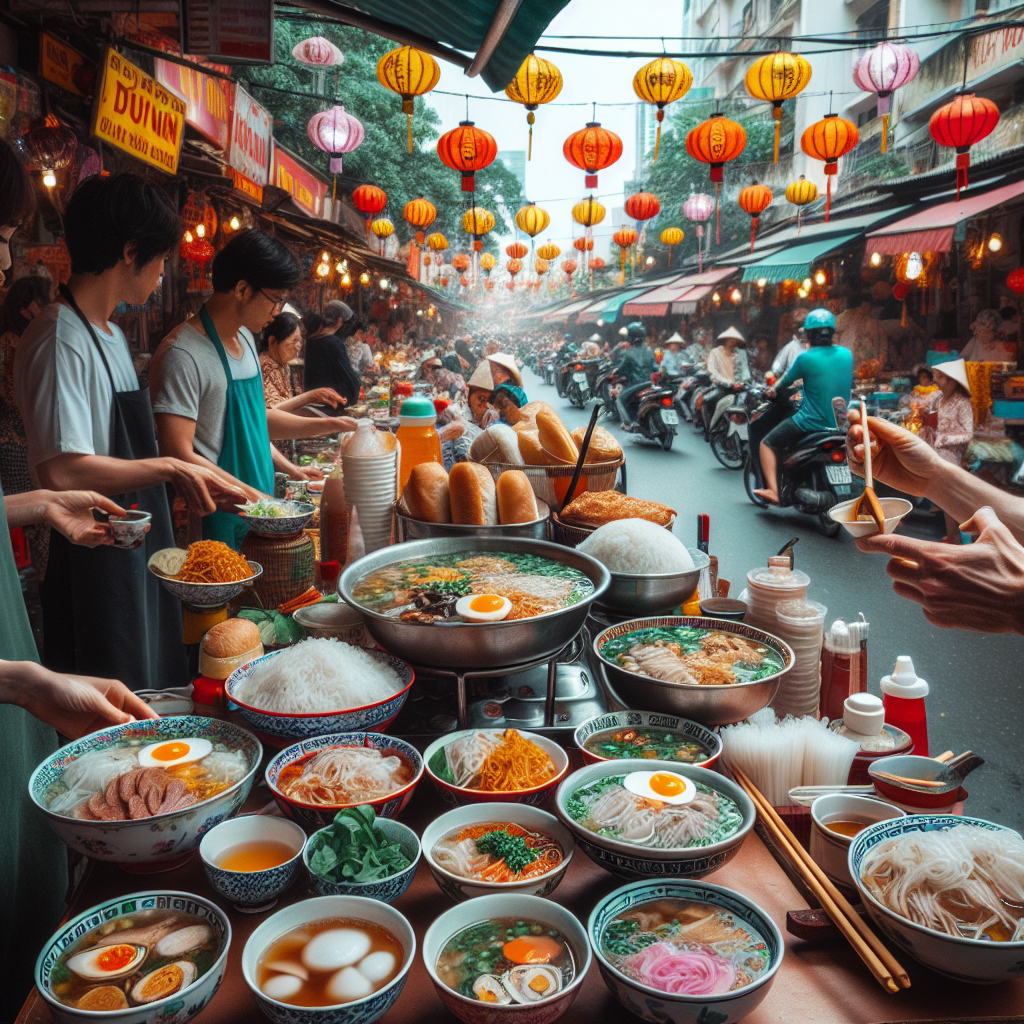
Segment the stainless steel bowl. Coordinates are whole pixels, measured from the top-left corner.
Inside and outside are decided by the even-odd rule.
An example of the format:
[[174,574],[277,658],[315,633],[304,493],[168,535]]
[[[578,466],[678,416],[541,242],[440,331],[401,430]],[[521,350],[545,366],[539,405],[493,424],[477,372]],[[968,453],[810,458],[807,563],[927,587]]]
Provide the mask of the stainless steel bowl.
[[528,523],[480,527],[455,524],[427,522],[412,518],[400,505],[396,505],[397,536],[400,542],[446,537],[459,538],[471,536],[490,537],[511,537],[540,540],[546,540],[549,510],[545,502],[538,501],[540,517]]
[[[783,675],[792,667],[795,656],[791,647],[781,639],[741,622],[700,617],[672,616],[629,620],[605,630],[593,640],[593,651],[612,695],[625,707],[638,707],[688,718],[710,727],[741,721],[768,705],[777,693]],[[784,668],[758,681],[726,685],[700,685],[673,683],[627,670],[601,655],[602,648],[608,641],[634,631],[661,627],[699,628],[734,634],[774,650],[783,660]]]
[[710,564],[709,555],[697,549],[687,548],[694,563],[694,569],[677,573],[661,574],[631,574],[610,572],[611,583],[598,602],[601,606],[616,612],[633,615],[653,615],[670,612],[691,596],[696,588],[700,572]]
[[[563,546],[537,540],[473,535],[462,538],[437,538],[407,542],[375,551],[347,567],[339,581],[339,593],[347,602],[358,609],[372,638],[389,652],[415,665],[466,671],[510,667],[554,656],[581,631],[593,601],[605,591],[610,581],[607,569],[593,558]],[[503,552],[539,555],[584,572],[595,586],[592,593],[574,605],[528,619],[487,623],[412,623],[361,607],[352,594],[353,587],[365,574],[400,560],[474,552]]]

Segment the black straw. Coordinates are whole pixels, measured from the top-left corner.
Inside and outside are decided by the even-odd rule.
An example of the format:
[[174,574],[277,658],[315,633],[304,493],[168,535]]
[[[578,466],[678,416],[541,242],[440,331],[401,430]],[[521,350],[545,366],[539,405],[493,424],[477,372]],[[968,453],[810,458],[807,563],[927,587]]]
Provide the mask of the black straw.
[[558,512],[562,512],[572,499],[579,481],[591,440],[602,406],[598,402],[593,409],[589,424],[580,448],[580,452],[570,484],[564,500]]

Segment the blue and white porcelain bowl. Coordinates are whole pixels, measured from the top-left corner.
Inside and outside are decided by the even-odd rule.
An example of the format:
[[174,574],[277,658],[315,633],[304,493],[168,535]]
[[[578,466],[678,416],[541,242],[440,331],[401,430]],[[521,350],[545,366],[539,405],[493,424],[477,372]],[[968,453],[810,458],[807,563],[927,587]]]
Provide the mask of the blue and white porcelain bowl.
[[941,974],[962,982],[974,984],[992,984],[1021,977],[1024,972],[1024,941],[1004,942],[957,937],[914,923],[891,910],[872,895],[861,878],[861,864],[868,852],[880,844],[914,833],[946,830],[961,825],[968,825],[996,832],[1014,832],[1004,826],[981,819],[943,814],[913,814],[898,819],[879,822],[858,833],[851,843],[848,856],[848,868],[868,914],[884,935],[915,959]]
[[[171,869],[197,848],[206,832],[238,812],[249,793],[262,757],[262,745],[250,732],[230,722],[198,716],[178,715],[157,719],[146,719],[100,730],[59,749],[36,768],[28,783],[29,796],[61,839],[70,849],[97,860],[115,862],[132,871],[155,871]],[[247,769],[243,778],[215,796],[182,809],[135,820],[113,821],[82,820],[48,810],[51,790],[69,764],[87,752],[133,743],[143,746],[154,742],[200,737],[244,753]]]
[[240,666],[231,673],[225,684],[227,697],[238,707],[241,714],[263,741],[280,746],[331,733],[366,731],[383,731],[398,714],[408,697],[415,675],[410,665],[384,651],[359,648],[399,674],[401,689],[384,700],[351,709],[312,713],[287,713],[262,710],[238,699],[237,690],[251,675],[256,668],[285,653],[284,650],[275,651]]
[[126,511],[124,516],[112,516],[107,520],[114,542],[114,547],[131,550],[140,546],[151,527],[152,513],[132,509]]
[[[436,882],[443,892],[456,902],[497,893],[513,893],[546,897],[562,882],[575,847],[572,833],[551,814],[530,805],[491,802],[471,804],[453,809],[438,816],[424,830],[422,840],[425,859]],[[455,830],[490,823],[513,823],[528,831],[543,833],[556,841],[562,849],[563,858],[555,868],[544,874],[519,881],[499,882],[477,881],[456,874],[439,865],[434,859],[433,849],[444,836]]]
[[372,807],[378,818],[395,818],[408,803],[423,774],[424,768],[423,759],[415,747],[405,741],[384,734],[371,732],[350,732],[322,735],[287,747],[274,757],[266,767],[265,780],[283,813],[306,829],[320,829],[332,823],[335,815],[343,806],[355,806],[356,804],[321,805],[304,803],[286,796],[279,788],[279,779],[283,770],[313,755],[334,747],[372,747],[381,751],[384,756],[395,754],[413,769],[413,778],[405,785],[376,800],[363,800],[358,802]]
[[[286,819],[270,815],[248,814],[221,823],[204,836],[199,849],[205,872],[212,887],[238,910],[245,913],[258,913],[268,910],[276,903],[279,896],[291,886],[299,870],[306,836],[301,827]],[[220,866],[218,862],[232,847],[259,841],[281,843],[293,852],[289,859],[274,867],[251,871],[231,870]]]
[[313,853],[323,841],[326,828],[318,831],[307,839],[302,859],[310,878],[312,887],[320,896],[335,895],[351,895],[380,900],[390,903],[404,894],[411,884],[421,857],[421,843],[414,831],[404,824],[389,818],[377,818],[374,824],[391,842],[397,842],[410,865],[402,871],[375,882],[334,882],[316,873],[309,863]]
[[[166,890],[152,890],[122,896],[94,906],[67,921],[44,946],[36,962],[34,980],[54,1019],[62,1024],[82,1024],[99,1021],[109,1024],[185,1024],[199,1014],[216,992],[224,975],[231,938],[230,922],[224,912],[211,901],[190,893]],[[210,968],[189,986],[160,1000],[122,1010],[100,1012],[76,1009],[59,1002],[52,991],[61,974],[53,972],[62,954],[87,933],[104,925],[146,910],[175,910],[199,917],[211,926],[218,943],[216,957]]]
[[[665,881],[661,882],[636,882],[616,890],[597,903],[588,920],[588,937],[604,981],[611,992],[626,1010],[652,1024],[732,1024],[743,1019],[759,1005],[768,993],[783,960],[784,942],[779,929],[769,915],[741,894],[720,886],[702,882]],[[708,903],[759,933],[768,949],[771,962],[763,974],[752,983],[719,995],[689,995],[668,993],[633,980],[616,969],[602,953],[602,940],[607,927],[619,914],[660,899],[676,899]]]
[[[720,868],[735,855],[755,823],[756,813],[752,801],[737,784],[714,771],[687,764],[649,759],[621,759],[601,761],[584,767],[565,778],[554,797],[557,817],[572,833],[578,846],[596,863],[619,876],[628,879],[676,878],[701,878]],[[712,844],[682,848],[657,849],[597,834],[577,822],[568,811],[568,804],[577,790],[609,776],[622,776],[638,771],[675,773],[713,789],[735,801],[742,815],[742,823],[734,835]]]
[[[416,940],[412,927],[403,915],[380,900],[351,896],[330,895],[313,898],[293,904],[274,913],[254,931],[245,945],[241,960],[243,976],[265,1016],[277,1024],[371,1024],[387,1013],[401,994],[416,953]],[[312,922],[327,918],[338,918],[372,923],[383,927],[397,939],[403,949],[403,962],[396,977],[381,989],[362,999],[330,1006],[302,1007],[279,1001],[263,994],[257,984],[257,969],[260,959],[273,943],[287,933]]]
[[279,504],[284,514],[277,516],[261,516],[248,513],[245,505],[239,505],[240,515],[252,532],[264,536],[283,536],[297,534],[303,529],[316,512],[316,507],[310,502],[291,500],[280,500]]
[[153,560],[159,552],[150,558],[148,565],[149,571],[155,575],[169,592],[184,603],[198,607],[214,607],[225,604],[240,593],[243,588],[249,585],[263,573],[263,567],[258,563],[247,559],[252,575],[240,581],[217,583],[185,582],[167,576],[154,566]]

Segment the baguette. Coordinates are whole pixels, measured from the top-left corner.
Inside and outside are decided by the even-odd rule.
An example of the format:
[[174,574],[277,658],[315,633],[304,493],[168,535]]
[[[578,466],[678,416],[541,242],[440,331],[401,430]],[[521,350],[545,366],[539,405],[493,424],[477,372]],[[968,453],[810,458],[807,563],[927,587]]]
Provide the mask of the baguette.
[[[585,464],[616,461],[622,457],[622,448],[611,433],[602,426],[596,426],[591,438],[585,459]],[[581,427],[572,432],[573,439],[580,449],[587,429]]]
[[541,446],[536,422],[531,420],[522,420],[513,427],[518,439],[519,449],[523,462],[528,465],[539,466],[548,465],[548,460]]
[[609,522],[631,518],[645,519],[662,526],[668,526],[676,512],[662,503],[642,500],[624,495],[616,491],[595,492],[586,492],[576,497],[559,513],[559,517],[568,524],[586,527],[599,527]]
[[536,499],[530,480],[522,470],[507,470],[499,476],[496,486],[499,522],[503,525],[534,522],[539,516]]
[[537,414],[537,423],[540,445],[548,457],[548,462],[553,465],[566,464],[574,465],[578,459],[579,451],[570,433],[556,413],[550,409],[540,409]]
[[403,498],[407,511],[413,519],[435,523],[452,523],[449,490],[449,477],[443,466],[431,462],[418,464],[411,470],[409,479],[403,492]]
[[490,472],[485,466],[470,462],[454,464],[449,477],[449,491],[452,522],[459,525],[492,526],[498,524],[497,503],[495,484]]
[[516,465],[522,465],[524,461],[520,449],[517,436],[511,427],[505,424],[493,424],[474,440],[470,449],[470,460],[480,463],[500,463]]

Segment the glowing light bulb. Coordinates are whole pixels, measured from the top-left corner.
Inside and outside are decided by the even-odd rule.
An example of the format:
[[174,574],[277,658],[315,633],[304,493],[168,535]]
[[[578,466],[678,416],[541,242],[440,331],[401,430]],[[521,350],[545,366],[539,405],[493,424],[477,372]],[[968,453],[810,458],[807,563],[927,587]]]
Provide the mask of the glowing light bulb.
[[730,299],[735,305],[741,301],[742,295],[738,288],[733,288],[730,294]]
[[827,281],[827,277],[823,271],[819,270],[815,276],[815,282],[820,286],[824,285]]
[[199,223],[196,227],[196,234],[198,238],[203,238],[205,235],[205,224]]
[[759,289],[763,289],[767,283],[767,279],[762,277],[762,278],[758,279],[756,283]]
[[341,284],[346,287],[351,285],[351,279],[348,273],[344,273],[341,279]]
[[368,285],[370,282],[370,276],[368,272],[363,272],[360,276],[360,283],[363,285]]
[[382,290],[388,290],[390,286],[390,281],[386,278],[380,278],[379,285]]
[[877,267],[881,265],[882,259],[881,254],[877,252],[873,252],[870,258],[870,262],[873,267]]
[[324,251],[321,255],[321,262],[325,263],[329,262],[330,257],[328,252]]
[[318,265],[317,270],[317,274],[321,277],[325,277],[329,275],[330,271],[330,267],[328,263],[325,262]]
[[720,295],[717,291],[712,294],[712,301],[716,303],[720,303],[721,299]]
[[47,170],[43,172],[42,180],[45,187],[51,188],[55,187],[57,183],[56,174],[51,170]]
[[229,222],[229,226],[232,231],[236,231],[240,228],[241,224],[240,219],[236,216],[232,216]]
[[810,278],[805,278],[802,283],[802,287],[805,291],[809,291],[811,287],[811,282]]
[[337,262],[335,269],[337,273],[341,274],[344,272],[344,268],[341,262]]
[[654,257],[649,256],[646,260],[646,266],[650,266],[654,265],[655,261]]
[[994,232],[988,241],[988,248],[992,253],[999,252],[1003,246],[1003,240],[1000,234]]
[[802,288],[800,288],[797,293],[800,298],[805,298],[808,294],[806,290]]
[[194,240],[194,236],[193,236],[191,231],[186,230],[184,236],[184,240],[187,244],[191,244]]

